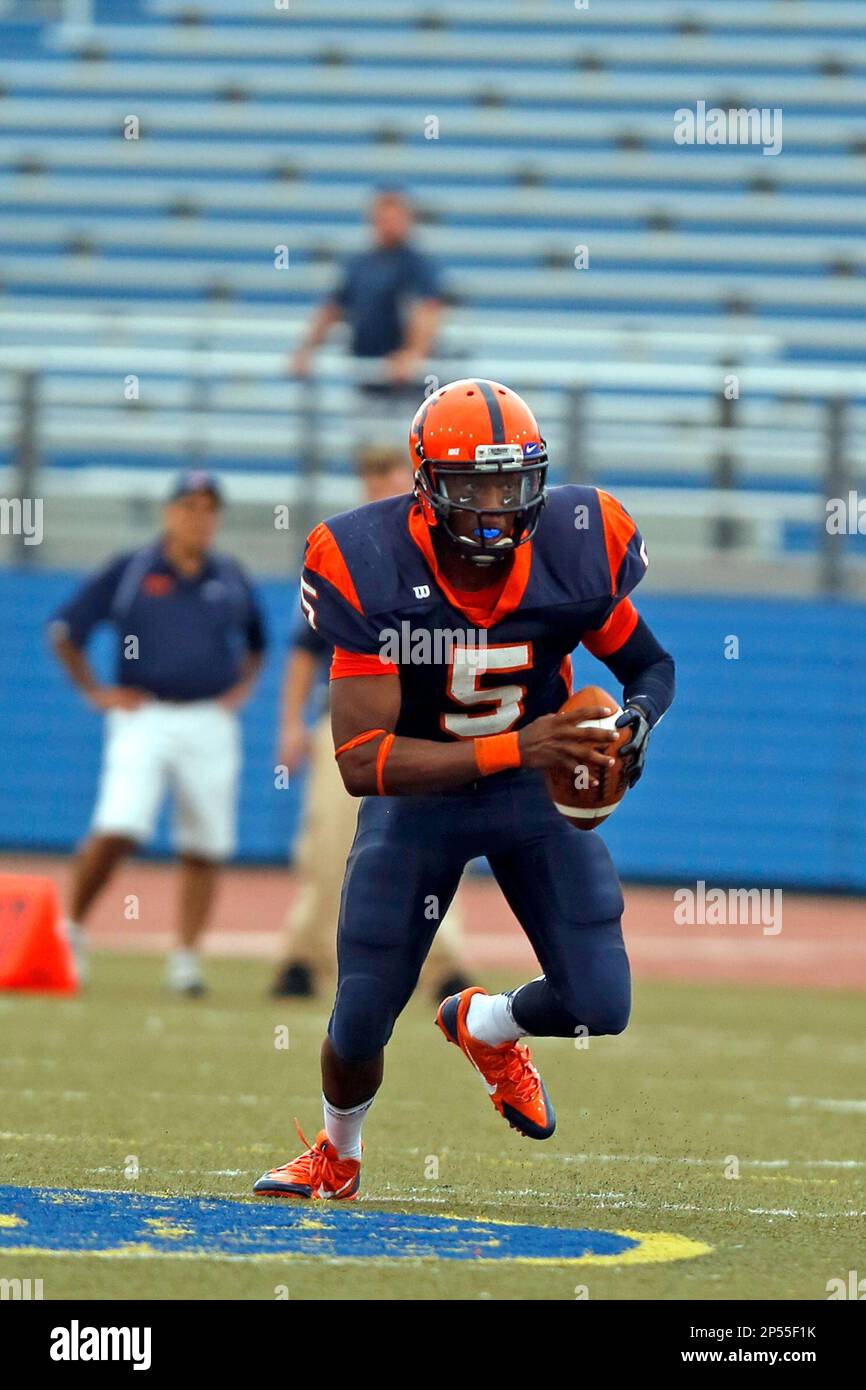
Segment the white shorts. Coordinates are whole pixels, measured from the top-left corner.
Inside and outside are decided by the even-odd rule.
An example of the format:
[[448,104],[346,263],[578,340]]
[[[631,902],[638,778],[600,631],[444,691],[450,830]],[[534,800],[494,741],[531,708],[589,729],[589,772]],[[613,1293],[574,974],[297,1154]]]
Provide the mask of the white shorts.
[[175,704],[153,700],[135,710],[110,710],[106,717],[105,741],[97,802],[91,828],[94,833],[123,835],[141,844],[151,840],[162,803],[169,792],[173,800],[176,851],[212,860],[226,859],[234,851],[238,772],[240,767],[240,733],[237,715],[214,700]]

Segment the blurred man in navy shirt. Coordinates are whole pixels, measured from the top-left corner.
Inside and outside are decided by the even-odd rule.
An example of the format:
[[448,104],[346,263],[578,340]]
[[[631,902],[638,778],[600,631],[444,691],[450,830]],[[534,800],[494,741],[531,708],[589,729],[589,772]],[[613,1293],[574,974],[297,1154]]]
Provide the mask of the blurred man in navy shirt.
[[412,242],[413,212],[407,195],[397,188],[382,188],[373,196],[369,216],[372,233],[372,247],[349,258],[334,293],[320,306],[290,366],[302,378],[310,373],[315,352],[338,322],[345,320],[350,330],[350,349],[357,362],[373,366],[377,362],[381,370],[369,374],[379,378],[359,384],[361,444],[394,444],[397,439],[387,437],[389,420],[399,421],[401,443],[406,411],[413,413],[424,390],[424,369],[441,320],[442,291],[438,269]]
[[[66,926],[84,975],[83,926],[88,910],[122,858],[152,837],[161,804],[170,790],[174,800],[176,845],[180,860],[178,946],[168,959],[168,985],[180,993],[199,994],[204,988],[196,946],[207,924],[221,862],[234,851],[237,782],[241,756],[238,711],[251,692],[263,658],[265,640],[259,602],[237,561],[211,551],[223,501],[216,478],[201,470],[181,475],[164,510],[162,537],[140,550],[118,556],[87,581],[55,615],[49,631],[58,659],[90,705],[106,713],[106,732],[99,792],[90,835],[76,859]],[[114,684],[101,684],[87,661],[84,648],[93,629],[103,621],[113,625],[117,639]]]

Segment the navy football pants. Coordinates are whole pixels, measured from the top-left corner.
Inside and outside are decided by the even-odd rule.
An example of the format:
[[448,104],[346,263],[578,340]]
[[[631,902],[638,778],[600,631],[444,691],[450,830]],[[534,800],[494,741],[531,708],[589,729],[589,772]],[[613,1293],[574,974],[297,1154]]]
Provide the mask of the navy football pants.
[[619,1033],[626,1027],[630,1006],[630,972],[620,925],[623,902],[619,881],[605,843],[598,834],[574,830],[555,809],[538,771],[516,770],[486,778],[453,792],[411,797],[367,797],[361,804],[356,835],[347,863],[338,930],[338,987],[328,1031],[337,1054],[345,1061],[369,1060],[388,1042],[396,1020],[412,994],[438,924],[448,909],[467,861],[486,855],[499,885],[533,947],[544,977],[523,987],[515,997],[514,1016],[527,1033],[537,1036],[572,1036],[580,1026],[592,1034]]

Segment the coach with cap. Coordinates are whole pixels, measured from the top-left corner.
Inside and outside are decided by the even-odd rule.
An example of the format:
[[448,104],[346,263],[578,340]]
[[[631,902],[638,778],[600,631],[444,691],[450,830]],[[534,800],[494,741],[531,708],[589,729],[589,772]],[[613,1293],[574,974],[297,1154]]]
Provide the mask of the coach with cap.
[[[169,955],[167,982],[177,993],[200,994],[205,989],[196,947],[207,924],[221,862],[234,852],[237,783],[241,756],[238,711],[249,696],[262,663],[265,641],[260,604],[243,570],[234,559],[210,550],[222,509],[221,487],[211,474],[197,469],[180,476],[164,508],[162,536],[142,549],[116,557],[89,579],[55,615],[49,630],[56,655],[89,704],[106,713],[105,745],[97,802],[89,836],[75,859],[66,927],[84,975],[83,928],[89,909],[122,858],[151,839],[161,805],[169,791],[173,794],[175,843],[180,862],[177,947]],[[93,628],[105,621],[116,633],[114,684],[100,683],[86,658],[85,647]]]

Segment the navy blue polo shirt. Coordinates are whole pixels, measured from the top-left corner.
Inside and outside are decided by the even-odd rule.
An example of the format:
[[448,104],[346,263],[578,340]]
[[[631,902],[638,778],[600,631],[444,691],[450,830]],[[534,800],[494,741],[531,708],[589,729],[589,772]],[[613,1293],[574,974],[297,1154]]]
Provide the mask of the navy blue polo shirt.
[[441,292],[438,270],[430,259],[407,242],[395,247],[372,249],[354,256],[348,262],[334,298],[342,310],[351,330],[351,351],[358,357],[383,357],[404,346],[406,309],[413,299],[440,298]]
[[312,720],[317,720],[327,711],[329,702],[329,678],[330,666],[333,650],[332,645],[310,626],[298,607],[289,642],[290,652],[298,649],[306,651],[318,661],[314,682],[311,687],[307,705],[307,716]]
[[102,622],[111,622],[117,634],[116,684],[136,687],[164,700],[185,701],[218,698],[240,679],[244,654],[262,652],[266,645],[262,615],[258,599],[243,569],[232,557],[208,553],[202,569],[194,579],[179,574],[165,557],[160,542],[115,558],[85,583],[53,616],[50,631],[67,636],[77,647],[83,647],[93,629]]

